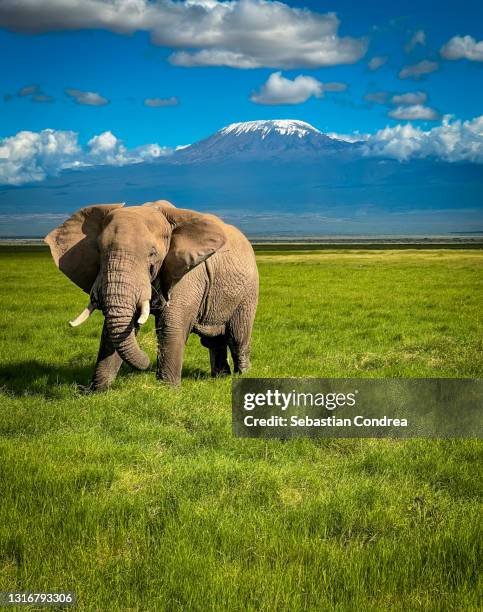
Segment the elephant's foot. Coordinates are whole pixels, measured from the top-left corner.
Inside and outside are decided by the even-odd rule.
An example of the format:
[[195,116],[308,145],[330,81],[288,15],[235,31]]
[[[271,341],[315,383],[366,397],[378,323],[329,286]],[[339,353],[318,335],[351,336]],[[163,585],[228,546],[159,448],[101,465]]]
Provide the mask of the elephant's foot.
[[77,384],[76,387],[77,391],[82,395],[88,395],[95,392],[99,392],[108,390],[111,386],[108,384],[97,384],[92,381],[87,385]]
[[[115,369],[111,366],[114,364],[102,363],[103,364],[98,364],[95,371],[92,379],[89,388],[91,392],[98,392],[107,391],[112,385],[116,379],[118,370],[117,363]],[[109,365],[112,367],[106,367]]]
[[113,381],[109,381],[105,380],[105,381],[92,380],[90,384],[86,386],[78,386],[81,393],[86,394],[98,392],[102,392],[106,391],[110,389]]
[[246,372],[250,369],[250,360],[248,355],[232,355],[234,363],[234,370],[235,374],[242,374]]
[[[250,299],[240,305],[233,315],[227,328],[227,338],[233,362],[235,374],[241,374],[246,372],[250,367],[250,355],[251,335],[255,313],[255,305]],[[256,285],[253,290],[256,296],[258,288]]]
[[187,333],[182,327],[171,330],[160,330],[157,321],[158,339],[158,349],[156,371],[156,377],[161,382],[172,386],[176,386],[180,384],[181,380],[184,350],[187,337]]
[[181,383],[181,376],[172,376],[158,370],[156,373],[156,377],[157,379],[160,383],[175,387],[180,385]]
[[158,355],[158,359],[156,371],[156,377],[158,381],[164,384],[172,386],[177,386],[181,384],[181,377],[182,363],[176,364],[168,362],[163,359]]
[[212,368],[211,371],[211,376],[214,378],[219,377],[230,376],[231,374],[231,369],[228,363],[226,365],[221,368]]
[[79,394],[83,395],[87,395],[91,393],[92,391],[92,382],[91,384],[85,385],[80,384],[76,384],[76,389]]

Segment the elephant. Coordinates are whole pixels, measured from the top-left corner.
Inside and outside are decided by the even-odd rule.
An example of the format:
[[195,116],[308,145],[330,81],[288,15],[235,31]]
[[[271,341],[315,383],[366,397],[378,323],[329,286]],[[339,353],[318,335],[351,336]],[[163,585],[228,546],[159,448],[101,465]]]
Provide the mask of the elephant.
[[84,322],[96,308],[103,312],[104,320],[99,350],[90,389],[95,392],[108,389],[116,378],[123,361],[139,371],[150,367],[150,358],[140,347],[136,338],[140,325],[146,322],[150,314],[154,314],[157,339],[157,379],[177,386],[181,380],[184,349],[190,332],[197,334],[209,352],[212,376],[229,375],[228,348],[231,354],[235,374],[248,370],[252,330],[258,301],[259,281],[254,251],[248,239],[235,227],[225,223],[218,216],[177,208],[167,200],[158,200],[138,206],[126,206],[122,203],[94,205],[82,208],[44,237],[56,265],[69,279],[90,296],[87,308],[69,324],[76,326]]

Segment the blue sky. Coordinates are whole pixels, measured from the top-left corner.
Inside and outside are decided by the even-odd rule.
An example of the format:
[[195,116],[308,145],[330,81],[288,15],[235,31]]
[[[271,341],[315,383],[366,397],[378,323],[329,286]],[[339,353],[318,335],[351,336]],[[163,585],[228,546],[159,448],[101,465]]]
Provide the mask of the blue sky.
[[[102,201],[138,202],[168,195],[184,206],[199,200],[178,197],[183,186],[197,191],[188,174],[163,195],[155,175],[163,165],[147,165],[175,154],[175,147],[194,143],[229,124],[260,119],[295,119],[305,121],[335,138],[361,141],[356,148],[372,169],[392,158],[395,183],[407,170],[406,162],[424,160],[408,169],[421,182],[424,162],[450,165],[418,189],[422,207],[429,207],[440,221],[441,192],[456,206],[452,212],[445,209],[446,230],[481,229],[481,170],[483,162],[483,3],[471,0],[448,3],[421,0],[410,2],[284,0],[0,0],[0,235],[31,234],[42,235],[76,206]],[[377,196],[390,203],[399,186],[381,182],[357,194],[357,205],[371,209]],[[137,191],[119,192],[130,183],[129,174],[144,176]],[[87,193],[83,183],[99,173],[107,179]],[[405,212],[414,204],[412,187],[399,198]],[[201,190],[196,195],[207,209],[217,203]],[[338,185],[327,195],[337,209],[341,192]],[[221,195],[230,199],[229,184]],[[439,230],[428,221],[430,234]],[[344,187],[351,191],[350,178],[346,178]],[[155,176],[149,189],[147,176]],[[311,203],[297,200],[299,207]]]
[[[1,87],[0,138],[13,136],[22,130],[37,132],[46,129],[76,131],[82,145],[95,135],[109,130],[129,148],[151,143],[172,147],[193,142],[232,122],[274,118],[294,118],[308,121],[323,131],[343,133],[370,132],[406,121],[387,115],[398,106],[389,102],[392,95],[417,91],[428,94],[424,105],[440,116],[450,114],[459,119],[471,119],[483,113],[483,61],[466,59],[450,60],[441,56],[439,49],[454,36],[470,36],[480,42],[483,37],[483,6],[481,2],[436,3],[427,1],[407,2],[285,2],[289,7],[305,7],[316,15],[335,12],[340,20],[339,36],[367,40],[367,51],[354,63],[316,67],[304,65],[291,67],[275,66],[244,69],[209,65],[190,67],[171,64],[168,58],[174,52],[188,48],[176,43],[174,47],[152,44],[149,31],[114,33],[95,23],[94,29],[65,30],[61,22],[57,32],[45,25],[40,33],[26,32],[39,15],[21,11],[12,19],[0,10],[0,23],[9,27],[0,30],[0,57]],[[326,92],[320,97],[313,96],[299,104],[257,104],[250,100],[251,94],[260,90],[275,71],[290,81],[303,74],[322,83],[334,82],[347,84],[346,91]],[[419,79],[398,77],[402,67],[417,64],[424,60],[437,63],[439,68]],[[110,102],[103,105],[82,104],[80,98],[66,95],[65,89],[96,93]],[[17,96],[21,88],[38,84],[37,94],[54,97],[53,102],[34,102],[31,96]],[[146,98],[173,99],[180,101],[177,105],[150,107],[143,104]],[[407,53],[403,48],[418,30],[424,31],[424,42]],[[364,95],[386,91],[386,105],[364,100]],[[375,56],[387,56],[387,63],[371,72],[367,62]],[[439,122],[416,120],[412,123],[427,130]],[[102,0],[90,0],[94,6]]]

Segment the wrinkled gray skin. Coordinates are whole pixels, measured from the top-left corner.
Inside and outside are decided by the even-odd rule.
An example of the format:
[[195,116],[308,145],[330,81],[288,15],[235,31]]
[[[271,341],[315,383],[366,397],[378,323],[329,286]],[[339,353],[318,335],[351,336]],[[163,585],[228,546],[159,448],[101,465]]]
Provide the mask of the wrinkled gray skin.
[[158,343],[157,378],[173,385],[180,383],[184,348],[190,332],[200,335],[202,345],[209,349],[212,376],[231,373],[227,358],[227,346],[231,353],[235,372],[240,373],[248,369],[251,335],[258,298],[258,275],[253,249],[243,233],[214,216],[176,208],[167,201],[158,201],[139,206],[125,207],[121,204],[99,205],[81,209],[46,237],[56,265],[75,283],[89,294],[92,305],[102,310],[105,318],[97,361],[91,390],[105,390],[112,384],[123,361],[137,369],[144,370],[149,367],[149,358],[139,346],[136,337],[141,304],[148,299],[155,318]]

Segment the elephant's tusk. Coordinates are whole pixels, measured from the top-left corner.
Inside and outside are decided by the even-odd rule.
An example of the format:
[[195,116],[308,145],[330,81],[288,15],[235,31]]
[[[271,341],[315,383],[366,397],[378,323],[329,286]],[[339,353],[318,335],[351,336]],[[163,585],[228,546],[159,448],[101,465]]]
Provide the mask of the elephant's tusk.
[[138,317],[138,322],[140,325],[144,324],[147,320],[149,316],[150,312],[150,304],[149,300],[146,300],[142,302],[141,307],[141,313],[139,319]]
[[89,317],[95,309],[95,307],[90,301],[88,305],[82,312],[81,312],[77,318],[69,322],[70,327],[76,327],[80,325],[89,318]]

